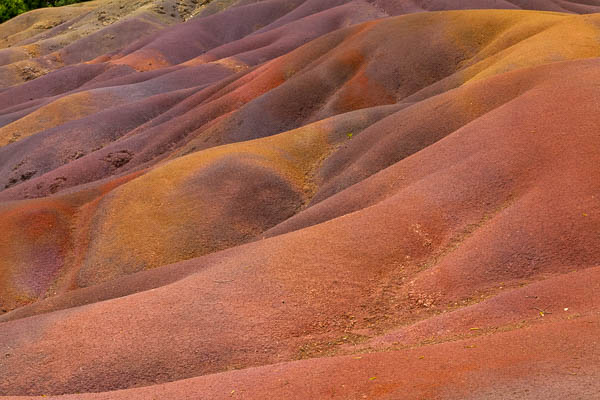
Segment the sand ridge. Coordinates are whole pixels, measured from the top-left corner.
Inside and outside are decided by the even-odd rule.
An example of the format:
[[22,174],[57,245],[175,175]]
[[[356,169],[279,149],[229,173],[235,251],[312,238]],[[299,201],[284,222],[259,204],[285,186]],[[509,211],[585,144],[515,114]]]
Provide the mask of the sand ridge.
[[0,227],[0,359],[0,395],[10,398],[268,398],[485,399],[518,398],[594,398],[598,393],[598,305],[594,298],[600,284],[600,226],[598,117],[600,65],[600,1],[489,1],[476,2],[356,0],[179,1],[116,2],[97,0],[61,9],[37,10],[0,25],[0,65]]

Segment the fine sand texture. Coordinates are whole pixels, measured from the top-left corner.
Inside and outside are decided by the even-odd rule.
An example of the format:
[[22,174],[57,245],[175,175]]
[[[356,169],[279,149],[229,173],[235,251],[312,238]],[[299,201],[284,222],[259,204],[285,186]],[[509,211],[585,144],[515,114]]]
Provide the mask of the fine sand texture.
[[408,0],[96,0],[65,7],[35,10],[0,24],[0,399],[438,399],[442,400],[519,399],[600,399],[600,0]]

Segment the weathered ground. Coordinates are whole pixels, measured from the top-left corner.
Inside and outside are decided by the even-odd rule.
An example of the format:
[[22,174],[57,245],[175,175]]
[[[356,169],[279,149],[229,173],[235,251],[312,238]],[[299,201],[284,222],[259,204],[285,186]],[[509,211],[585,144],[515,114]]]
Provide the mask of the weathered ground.
[[64,8],[35,10],[0,26],[0,395],[84,399],[310,398],[371,399],[600,399],[600,134],[600,1],[410,1],[372,0],[118,1],[98,0]]

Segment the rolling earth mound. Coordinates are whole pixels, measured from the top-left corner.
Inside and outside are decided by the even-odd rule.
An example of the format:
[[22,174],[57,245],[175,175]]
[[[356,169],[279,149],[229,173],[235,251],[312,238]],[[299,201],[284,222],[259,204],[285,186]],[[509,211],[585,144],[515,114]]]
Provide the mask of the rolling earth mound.
[[107,399],[209,399],[326,398],[353,399],[600,399],[600,302],[600,135],[600,1],[212,0],[96,0],[71,6],[31,11],[0,25],[0,296],[0,396],[12,398]]

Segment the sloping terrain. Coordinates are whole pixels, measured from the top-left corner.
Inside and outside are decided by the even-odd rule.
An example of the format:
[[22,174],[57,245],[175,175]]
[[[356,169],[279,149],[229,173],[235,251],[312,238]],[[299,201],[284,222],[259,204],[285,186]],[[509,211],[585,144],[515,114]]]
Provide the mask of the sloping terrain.
[[600,304],[595,297],[600,289],[600,112],[600,1],[390,1],[386,0],[94,1],[67,7],[30,12],[0,25],[0,235],[0,395],[95,399],[132,398],[266,398],[415,399],[600,398]]

